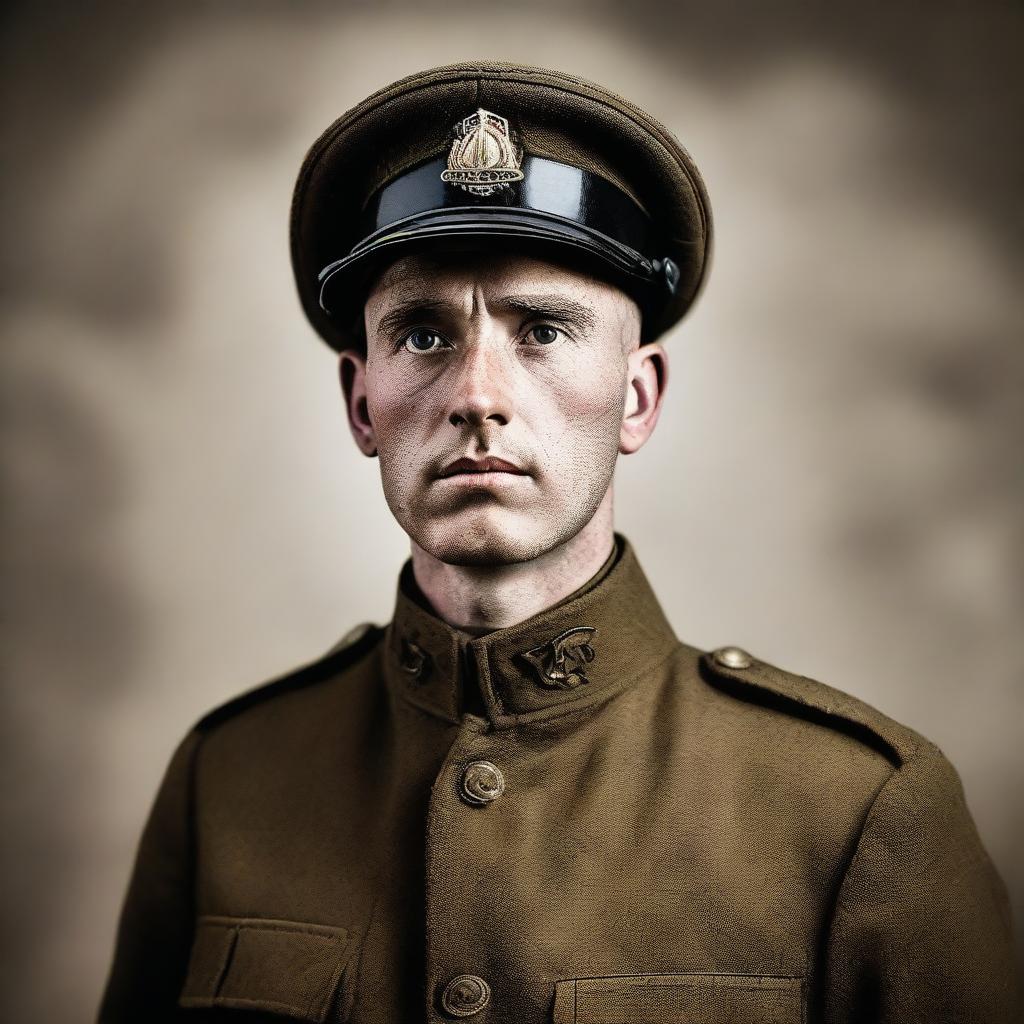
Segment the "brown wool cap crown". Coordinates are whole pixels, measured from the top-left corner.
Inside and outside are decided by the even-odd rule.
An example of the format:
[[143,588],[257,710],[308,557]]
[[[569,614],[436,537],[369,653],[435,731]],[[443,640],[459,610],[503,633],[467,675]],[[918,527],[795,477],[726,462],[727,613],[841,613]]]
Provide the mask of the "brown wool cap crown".
[[[689,309],[706,275],[712,232],[708,195],[694,162],[670,132],[641,109],[596,84],[560,72],[499,62],[470,62],[424,70],[379,90],[335,121],[310,148],[298,176],[291,209],[291,260],[303,308],[315,329],[337,351],[360,345],[362,307],[372,276],[401,255],[471,236],[479,244],[532,251],[611,279],[635,297],[643,310],[644,340],[653,340],[674,325]],[[497,126],[499,144],[504,121],[520,163],[506,177],[518,179],[490,192],[441,179],[459,125],[479,122],[478,112]]]

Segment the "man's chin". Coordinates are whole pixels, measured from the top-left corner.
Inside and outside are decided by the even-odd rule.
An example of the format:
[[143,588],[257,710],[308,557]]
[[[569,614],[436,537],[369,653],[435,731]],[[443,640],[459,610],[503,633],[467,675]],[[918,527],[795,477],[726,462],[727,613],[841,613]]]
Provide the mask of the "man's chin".
[[440,562],[460,566],[496,566],[523,563],[539,557],[565,540],[536,520],[511,513],[506,509],[466,510],[466,512],[424,525],[420,523],[410,535],[417,545]]

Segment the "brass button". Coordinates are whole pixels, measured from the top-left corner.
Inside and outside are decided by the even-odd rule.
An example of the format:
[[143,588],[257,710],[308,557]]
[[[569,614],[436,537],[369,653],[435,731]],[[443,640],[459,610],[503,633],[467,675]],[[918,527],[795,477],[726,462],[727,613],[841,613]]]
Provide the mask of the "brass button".
[[504,776],[498,767],[489,761],[481,760],[471,762],[465,769],[462,775],[460,787],[460,795],[468,803],[475,805],[483,805],[494,801],[503,794],[505,787]]
[[447,983],[441,997],[441,1006],[445,1013],[451,1017],[462,1018],[474,1015],[484,1008],[490,1001],[491,991],[489,985],[482,978],[472,975],[459,975]]
[[712,655],[713,660],[722,667],[736,670],[749,668],[753,663],[753,657],[743,649],[733,646],[727,646],[715,650]]

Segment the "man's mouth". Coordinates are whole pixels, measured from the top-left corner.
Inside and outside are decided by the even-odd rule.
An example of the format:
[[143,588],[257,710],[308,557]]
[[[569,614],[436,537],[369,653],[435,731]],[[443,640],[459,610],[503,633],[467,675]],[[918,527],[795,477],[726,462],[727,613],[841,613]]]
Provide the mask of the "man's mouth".
[[521,476],[527,475],[525,471],[510,462],[499,458],[489,456],[481,459],[474,459],[466,457],[458,459],[446,466],[439,475],[440,480],[456,476],[500,473]]

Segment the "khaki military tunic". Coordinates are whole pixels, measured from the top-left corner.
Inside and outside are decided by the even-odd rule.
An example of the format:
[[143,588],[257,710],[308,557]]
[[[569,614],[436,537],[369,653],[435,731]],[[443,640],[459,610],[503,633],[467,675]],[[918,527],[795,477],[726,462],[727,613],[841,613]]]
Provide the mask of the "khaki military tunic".
[[304,669],[212,712],[188,734],[172,760],[141,842],[100,1020],[109,1024],[146,1021],[475,1022],[482,1024],[617,1024],[1010,1021],[1017,1005],[1006,893],[979,841],[954,770],[934,745],[847,695],[727,649],[708,655],[677,641],[629,546],[620,538],[617,552],[589,587],[522,624],[470,640],[425,609],[406,566],[393,619]]

